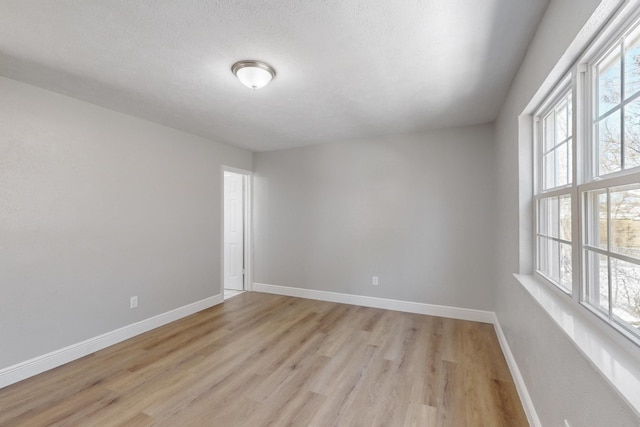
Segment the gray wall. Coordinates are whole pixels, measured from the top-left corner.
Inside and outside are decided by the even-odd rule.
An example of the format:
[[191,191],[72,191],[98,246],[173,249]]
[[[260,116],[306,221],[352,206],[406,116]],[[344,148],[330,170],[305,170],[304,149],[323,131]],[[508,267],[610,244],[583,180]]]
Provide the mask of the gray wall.
[[[149,317],[220,293],[220,264],[221,163],[251,170],[251,152],[233,148],[1,77],[0,80],[0,369]],[[128,310],[129,298],[138,294],[140,306],[137,310]]]
[[[492,223],[494,200],[492,165],[493,127],[484,125],[385,139],[356,141],[254,154],[254,282],[478,309],[493,310],[492,279]],[[380,276],[379,287],[371,286],[372,275]]]
[[531,264],[529,259],[519,259],[519,253],[529,258],[531,251],[527,248],[529,228],[526,223],[520,229],[519,212],[530,212],[530,188],[520,179],[518,165],[521,159],[524,169],[530,169],[524,162],[530,161],[530,153],[518,151],[518,118],[545,79],[599,3],[595,0],[576,1],[566,0],[552,0],[506,100],[496,125],[496,192],[498,196],[498,213],[496,217],[499,227],[496,270],[498,274],[496,294],[496,309],[498,317],[525,381],[543,426],[562,426],[565,418],[575,427],[599,426],[638,426],[640,421],[548,316],[511,275],[516,271],[530,272]]

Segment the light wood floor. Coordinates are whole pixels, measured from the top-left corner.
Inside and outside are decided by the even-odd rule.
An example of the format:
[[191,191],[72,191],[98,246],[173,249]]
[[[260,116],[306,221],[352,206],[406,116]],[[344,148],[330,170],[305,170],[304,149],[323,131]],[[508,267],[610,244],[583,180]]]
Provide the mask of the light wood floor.
[[0,426],[6,426],[285,426],[502,426],[515,427],[528,425],[492,325],[251,292],[236,296],[222,304],[96,353],[79,360],[0,390]]

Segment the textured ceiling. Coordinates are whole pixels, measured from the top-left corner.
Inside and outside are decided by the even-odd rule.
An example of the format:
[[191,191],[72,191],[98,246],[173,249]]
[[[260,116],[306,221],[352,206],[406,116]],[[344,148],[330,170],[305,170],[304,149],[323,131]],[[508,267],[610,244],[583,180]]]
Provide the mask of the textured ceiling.
[[[66,0],[0,0],[0,75],[25,82],[229,144],[260,151],[334,141],[418,132],[430,129],[488,122],[494,120],[548,0],[275,0],[271,1],[155,0]],[[231,65],[241,59],[258,59],[272,64],[278,75],[268,87],[255,92],[241,85],[230,72]]]

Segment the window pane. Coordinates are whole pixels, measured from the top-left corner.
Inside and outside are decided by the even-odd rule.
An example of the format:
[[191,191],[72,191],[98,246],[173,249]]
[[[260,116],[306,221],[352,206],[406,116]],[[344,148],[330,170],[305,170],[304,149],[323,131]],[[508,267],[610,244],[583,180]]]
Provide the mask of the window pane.
[[568,130],[567,106],[566,100],[558,106],[556,110],[556,144],[567,139],[569,135]]
[[558,283],[560,282],[560,269],[559,264],[560,262],[559,245],[558,241],[548,240],[548,244],[549,268],[548,276],[553,282]]
[[640,331],[640,266],[611,257],[612,301],[612,312],[620,319],[634,327]]
[[559,243],[553,240],[539,236],[538,241],[538,271],[556,283],[559,283],[560,270],[559,267]]
[[559,284],[566,290],[570,292],[572,291],[572,253],[571,246],[567,244],[560,244],[560,279]]
[[628,169],[640,166],[640,98],[624,106],[624,124],[625,138],[624,165],[625,169]]
[[548,198],[538,200],[538,233],[540,234],[549,235],[548,217],[546,214],[548,207]]
[[572,292],[572,267],[571,244],[560,243],[550,237],[557,238],[570,241],[571,237],[571,195],[557,196],[538,199],[538,234],[542,235],[538,237],[538,260],[536,269],[554,283],[568,291]]
[[572,224],[571,217],[571,195],[561,196],[559,199],[560,218],[559,231],[559,237],[564,240],[571,241],[571,228]]
[[555,112],[553,111],[547,115],[544,119],[543,126],[544,124],[544,142],[543,147],[545,152],[549,151],[555,144],[555,132],[554,134],[555,126]]
[[627,99],[640,91],[640,26],[626,39],[625,54],[625,99]]
[[540,153],[541,157],[538,158],[542,177],[542,189],[547,190],[560,186],[564,186],[572,182],[572,161],[571,154],[572,116],[572,102],[571,91],[553,106],[551,111],[542,118],[542,129],[539,143],[542,148]]
[[549,221],[549,232],[550,236],[558,238],[559,236],[559,204],[558,197],[553,197],[548,199],[548,208],[547,213]]
[[605,190],[599,190],[586,193],[585,200],[585,207],[586,217],[584,223],[585,230],[586,244],[606,250],[608,249],[607,242],[608,233],[607,224],[607,195]]
[[542,237],[538,237],[538,259],[537,270],[546,276],[550,275],[548,248],[548,239]]
[[620,47],[616,47],[597,67],[599,100],[598,98],[598,117],[620,104],[621,84],[621,66]]
[[543,186],[544,190],[555,187],[555,154],[556,150],[554,150],[544,156],[543,161]]
[[585,253],[585,268],[587,288],[587,301],[595,307],[607,312],[608,313],[609,301],[608,278],[607,257],[597,253],[587,250]]
[[565,185],[570,182],[568,175],[568,165],[570,161],[568,157],[567,148],[567,143],[564,143],[556,149],[557,172],[556,175],[556,186],[561,186]]
[[598,194],[597,199],[598,214],[597,215],[597,228],[598,246],[604,249],[608,249],[608,222],[607,199],[607,192],[602,192]]
[[612,191],[610,196],[611,200],[611,251],[640,259],[640,188],[637,187],[619,191]]
[[598,139],[598,175],[603,175],[621,170],[621,151],[620,116],[620,111],[618,110],[607,117],[598,123],[599,136]]

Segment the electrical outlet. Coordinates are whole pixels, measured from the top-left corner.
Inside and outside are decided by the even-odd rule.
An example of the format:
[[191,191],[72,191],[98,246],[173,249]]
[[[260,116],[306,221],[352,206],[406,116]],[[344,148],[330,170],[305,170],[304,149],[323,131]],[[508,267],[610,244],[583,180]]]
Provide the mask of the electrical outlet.
[[134,309],[138,307],[138,298],[137,296],[133,296],[131,297],[130,298],[130,309]]
[[378,286],[379,284],[379,280],[378,276],[373,276],[372,279],[372,285],[374,286]]

